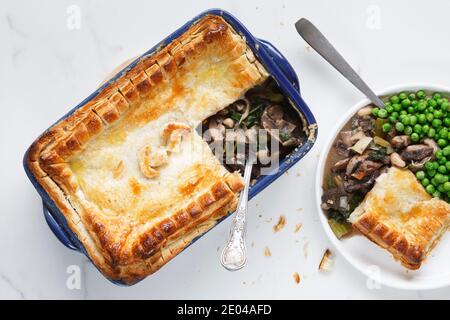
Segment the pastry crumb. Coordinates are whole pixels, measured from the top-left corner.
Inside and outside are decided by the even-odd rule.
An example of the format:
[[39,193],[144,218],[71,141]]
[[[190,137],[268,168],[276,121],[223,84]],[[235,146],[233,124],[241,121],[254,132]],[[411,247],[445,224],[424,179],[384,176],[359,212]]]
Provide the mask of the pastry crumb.
[[296,224],[294,229],[294,233],[298,233],[302,227],[302,223],[297,223],[299,224]]
[[293,276],[294,278],[294,282],[295,280],[296,284],[299,284],[301,279],[299,274],[297,273],[299,272],[294,272]]
[[326,272],[327,272],[331,271],[333,266],[334,262],[331,258],[332,253],[331,252],[329,249],[326,249],[320,262],[319,267],[319,271]]
[[304,254],[304,258],[307,259],[309,254],[309,241],[306,241],[303,247]]
[[270,249],[266,246],[264,249],[264,256],[267,257],[271,257],[271,253]]
[[299,212],[303,211],[305,209],[301,208],[297,208],[296,210]]
[[286,219],[284,215],[280,215],[279,219],[276,225],[273,226],[273,230],[274,232],[278,232],[283,229],[286,224]]

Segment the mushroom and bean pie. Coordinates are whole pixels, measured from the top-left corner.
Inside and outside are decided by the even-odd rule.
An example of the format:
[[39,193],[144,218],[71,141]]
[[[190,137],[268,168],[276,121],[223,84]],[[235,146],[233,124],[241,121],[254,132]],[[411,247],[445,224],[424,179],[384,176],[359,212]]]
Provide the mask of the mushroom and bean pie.
[[216,16],[205,16],[178,38],[155,53],[144,57],[134,66],[124,71],[118,79],[111,82],[99,92],[97,96],[57,123],[34,142],[28,154],[27,164],[36,178],[65,217],[70,228],[80,240],[94,263],[109,278],[131,284],[156,271],[186,247],[195,238],[209,230],[219,219],[235,209],[239,192],[243,186],[242,177],[236,172],[229,172],[218,160],[195,130],[204,120],[242,98],[249,89],[263,83],[268,77],[266,70],[257,60],[241,35],[237,34],[227,22]]

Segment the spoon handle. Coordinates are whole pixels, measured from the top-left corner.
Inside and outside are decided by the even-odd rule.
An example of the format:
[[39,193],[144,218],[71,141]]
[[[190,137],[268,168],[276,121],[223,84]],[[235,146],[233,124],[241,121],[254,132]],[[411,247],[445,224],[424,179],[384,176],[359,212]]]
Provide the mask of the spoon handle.
[[384,103],[367,85],[325,37],[311,22],[304,18],[301,18],[295,25],[297,31],[307,43],[327,61],[348,80],[371,100],[377,107],[384,108]]
[[245,166],[244,177],[244,188],[241,193],[237,209],[232,224],[229,241],[222,252],[221,261],[222,266],[231,271],[239,270],[245,265],[246,261],[245,239],[247,206],[248,206],[248,195],[251,173],[252,171],[253,161],[247,161]]

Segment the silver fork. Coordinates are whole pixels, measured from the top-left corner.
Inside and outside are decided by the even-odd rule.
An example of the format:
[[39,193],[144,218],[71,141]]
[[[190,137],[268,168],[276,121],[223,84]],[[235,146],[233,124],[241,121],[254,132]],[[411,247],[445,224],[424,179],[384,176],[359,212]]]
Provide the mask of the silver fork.
[[245,266],[246,260],[245,238],[246,226],[246,218],[248,203],[248,194],[251,174],[254,161],[251,157],[246,161],[244,176],[244,188],[241,192],[238,205],[230,232],[230,238],[221,255],[221,263],[223,267],[231,271],[235,271],[240,269]]

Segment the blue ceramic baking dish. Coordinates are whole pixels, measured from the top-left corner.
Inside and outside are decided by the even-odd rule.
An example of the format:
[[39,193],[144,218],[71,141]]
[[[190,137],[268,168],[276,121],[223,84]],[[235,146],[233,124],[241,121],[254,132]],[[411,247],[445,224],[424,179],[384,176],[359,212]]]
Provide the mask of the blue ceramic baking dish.
[[[247,30],[241,22],[228,12],[218,9],[211,9],[200,14],[185,24],[172,34],[139,57],[122,70],[59,120],[59,121],[69,116],[76,110],[97,96],[109,83],[115,81],[124,72],[135,66],[141,57],[150,55],[162,47],[176,39],[192,25],[206,15],[215,15],[220,16],[224,19],[238,32],[244,37],[248,45],[253,51],[256,56],[277,83],[292,105],[301,115],[306,124],[309,131],[309,137],[305,143],[296,149],[285,158],[281,160],[278,169],[270,175],[261,176],[256,184],[250,190],[248,197],[252,198],[260,192],[302,158],[312,147],[317,137],[317,125],[314,117],[309,108],[302,98],[300,92],[299,80],[293,68],[282,54],[270,42],[255,37]],[[62,244],[71,249],[81,252],[89,258],[85,248],[68,226],[64,216],[50,197],[34,177],[28,166],[26,161],[29,150],[27,150],[24,159],[24,167],[27,175],[42,198],[44,215],[49,227]],[[109,280],[118,285],[125,285],[121,281]],[[193,239],[191,244],[200,238]],[[224,221],[225,217],[218,222]]]

